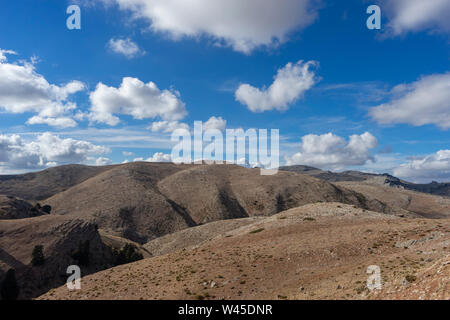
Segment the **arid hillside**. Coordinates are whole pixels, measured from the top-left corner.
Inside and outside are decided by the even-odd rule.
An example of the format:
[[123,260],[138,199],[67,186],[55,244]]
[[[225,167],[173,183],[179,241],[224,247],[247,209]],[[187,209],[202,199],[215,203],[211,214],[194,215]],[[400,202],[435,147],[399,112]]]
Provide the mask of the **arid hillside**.
[[20,219],[38,216],[50,213],[42,210],[41,205],[33,205],[26,201],[10,196],[0,195],[0,220],[15,219]]
[[355,171],[347,171],[338,173],[329,171],[324,171],[313,167],[298,165],[279,168],[280,170],[300,173],[308,175],[331,182],[336,185],[354,191],[363,195],[368,200],[379,200],[390,207],[400,208],[424,217],[431,218],[447,217],[450,216],[450,183],[443,183],[415,184],[397,178],[387,174],[374,174]]
[[380,184],[378,179],[371,179],[361,182],[338,182],[336,184],[344,188],[349,189],[364,195],[368,199],[381,199],[386,204],[392,207],[401,208],[410,212],[415,213],[420,216],[428,218],[441,218],[450,217],[450,197],[443,197],[409,190],[401,188],[394,187],[381,183]]
[[288,166],[280,167],[280,170],[300,173],[309,175],[331,182],[340,182],[347,181],[360,182],[370,180],[376,180],[380,183],[388,186],[400,188],[408,190],[442,196],[450,197],[450,182],[443,182],[439,183],[434,181],[430,183],[425,183],[421,184],[417,183],[412,183],[398,178],[386,173],[384,174],[376,174],[357,171],[331,172],[312,167],[300,165],[294,165],[292,166]]
[[[69,292],[65,286],[50,291],[38,299],[364,299],[405,298],[411,295],[421,299],[449,299],[450,272],[448,259],[450,252],[450,219],[437,220],[401,218],[369,211],[338,203],[317,203],[288,210],[270,217],[261,218],[228,231],[218,232],[217,225],[210,225],[216,234],[196,245],[183,248],[176,246],[166,254],[106,270],[82,278],[82,290]],[[372,265],[380,266],[383,289],[370,292],[366,285],[367,268]],[[436,269],[438,280],[432,275],[426,276]],[[205,234],[209,232],[207,224],[202,227]]]
[[44,201],[53,207],[52,211],[56,214],[79,218],[90,221],[94,221],[100,228],[108,231],[112,234],[126,238],[139,243],[144,243],[151,239],[168,233],[195,225],[195,223],[187,213],[180,207],[170,201],[157,189],[157,182],[164,178],[182,169],[184,167],[171,164],[134,163],[113,167]]
[[[112,259],[111,250],[102,242],[95,225],[82,220],[53,215],[47,215],[33,218],[10,220],[1,220],[0,225],[0,280],[9,269],[15,269],[18,283],[20,287],[20,298],[31,298],[65,282],[68,276],[66,272],[68,266],[74,264],[78,265],[83,264],[83,274],[88,274],[112,266]],[[34,247],[43,245],[43,252],[44,260],[42,264],[33,265],[32,260]],[[88,261],[79,261],[80,249],[88,243]]]
[[67,189],[103,171],[110,169],[110,167],[97,167],[78,165],[67,165],[48,169],[38,172],[29,173],[18,175],[0,175],[0,194],[18,197],[27,200],[42,200]]
[[280,170],[305,174],[324,180],[331,182],[348,181],[364,181],[373,177],[379,176],[380,175],[367,173],[357,171],[353,171],[335,172],[322,170],[314,167],[302,165],[293,165],[291,166],[284,166],[280,167]]
[[248,217],[250,218],[245,218],[225,220],[217,221],[189,228],[173,233],[157,238],[145,244],[144,248],[154,256],[157,256],[172,252],[181,249],[195,247],[216,237],[224,236],[228,232],[243,226],[251,224],[257,221],[262,221],[265,217]]
[[[278,298],[371,298],[355,292],[349,277],[356,267],[360,276],[372,256],[385,265],[393,254],[416,261],[417,277],[433,266],[426,262],[445,258],[447,245],[440,247],[437,238],[448,237],[449,198],[411,191],[385,184],[382,176],[331,183],[304,173],[283,171],[271,176],[260,176],[260,169],[250,169],[234,165],[177,165],[170,163],[135,163],[101,167],[65,166],[30,174],[0,177],[0,209],[0,283],[9,269],[15,269],[21,298],[33,298],[63,284],[67,278],[66,267],[72,264],[80,264],[80,256],[89,261],[83,268],[83,275],[95,273],[92,277],[110,277],[108,273],[125,268],[120,266],[108,271],[112,266],[144,258],[145,260],[127,266],[133,268],[133,278],[139,279],[145,268],[152,276],[150,283],[143,278],[136,285],[156,286],[153,291],[138,297],[127,293],[126,286],[108,293],[94,289],[82,296],[88,298],[102,297],[109,299],[132,298]],[[416,251],[407,249],[400,250],[396,242],[431,238],[420,245],[431,245],[431,254],[421,261]],[[34,248],[43,245],[44,265],[33,265],[32,258]],[[334,278],[338,279],[338,286],[347,288],[337,292],[331,291]],[[299,292],[293,289],[294,281],[300,281],[305,288]],[[402,273],[390,274],[397,281]],[[395,284],[392,292],[402,289]],[[136,292],[147,292],[139,286]],[[317,169],[305,167],[306,172]]]
[[309,176],[290,172],[281,172],[272,176],[260,176],[260,169],[249,169],[234,165],[189,165],[179,166],[167,163],[133,163],[112,167],[72,187],[43,201],[51,206],[53,214],[68,215],[93,222],[110,233],[142,244],[161,236],[190,227],[213,221],[256,216],[267,216],[308,203],[336,201],[355,205],[367,209],[394,214],[408,214],[400,209],[392,208],[376,199],[368,199],[357,193]]

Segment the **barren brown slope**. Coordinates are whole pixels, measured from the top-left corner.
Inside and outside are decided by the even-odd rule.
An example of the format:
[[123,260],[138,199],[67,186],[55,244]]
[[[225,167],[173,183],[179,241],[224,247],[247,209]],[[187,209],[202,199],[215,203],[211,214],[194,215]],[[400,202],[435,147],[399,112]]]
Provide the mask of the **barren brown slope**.
[[321,179],[331,182],[346,181],[364,181],[373,177],[378,176],[382,176],[380,175],[374,174],[356,171],[335,172],[322,170],[317,168],[303,165],[293,165],[291,166],[283,166],[279,168],[280,170],[301,173],[310,175],[315,177]]
[[143,244],[155,238],[206,222],[260,215],[271,215],[287,209],[308,203],[338,201],[389,213],[405,212],[389,208],[375,198],[369,201],[352,191],[337,187],[327,182],[305,175],[287,172],[281,172],[272,176],[260,176],[260,169],[249,169],[234,165],[176,165],[169,163],[131,163],[114,167],[46,200],[53,208],[53,213],[82,218],[97,223],[99,227],[112,234]]
[[195,225],[188,215],[172,203],[163,195],[159,191],[156,186],[157,181],[184,168],[173,164],[132,163],[115,167],[110,170],[104,172],[46,200],[53,208],[52,212],[56,214],[67,215],[95,222],[101,228],[114,235],[126,238],[139,243],[145,243],[152,239],[174,231]]
[[[69,265],[81,264],[71,256],[79,247],[79,243],[89,241],[89,266],[83,266],[82,274],[87,274],[110,267],[112,263],[111,250],[104,245],[94,225],[82,220],[53,215],[46,215],[33,218],[0,221],[0,281],[2,281],[5,273],[11,268],[15,269],[18,282],[21,289],[20,298],[24,299],[34,297],[56,286],[62,285],[68,277],[66,270]],[[44,249],[45,263],[41,266],[31,266],[33,248],[37,245],[43,245]]]
[[[404,300],[410,300],[435,299],[450,300],[450,255],[448,252],[441,258],[431,262],[425,267],[420,268],[415,276],[414,274],[415,279],[410,283],[404,278],[398,277],[391,282],[385,284],[385,289],[381,291],[377,290],[371,293],[370,298],[375,299]],[[450,240],[446,242],[450,245]]]
[[0,220],[11,219],[20,219],[32,217],[39,216],[46,214],[38,207],[32,205],[28,202],[24,200],[9,196],[0,195]]
[[382,199],[383,202],[394,207],[399,207],[427,218],[441,218],[450,217],[450,198],[402,189],[381,184],[375,179],[362,182],[339,182],[338,185],[362,194],[368,199]]
[[196,223],[204,223],[221,219],[234,218],[240,218],[248,216],[263,216],[272,215],[287,209],[309,203],[334,201],[351,204],[369,209],[388,211],[385,205],[376,200],[368,201],[355,192],[342,188],[337,187],[325,181],[306,175],[281,171],[274,175],[268,176],[262,176],[259,169],[249,169],[234,165],[205,165],[192,167],[167,177],[158,183],[159,190],[166,196],[184,208]]
[[42,171],[18,175],[0,175],[0,194],[17,197],[28,200],[42,200],[67,189],[88,179],[106,170],[108,170],[113,166],[98,167],[94,167],[79,165],[67,165],[47,169]]
[[152,256],[153,256],[152,253],[143,246],[140,244],[125,238],[120,237],[116,236],[110,234],[106,231],[99,229],[98,231],[100,235],[102,242],[110,248],[114,250],[119,250],[123,249],[125,245],[130,244],[135,247],[137,252],[141,254],[142,254],[143,258],[148,258]]
[[382,174],[376,174],[357,171],[351,171],[337,172],[325,171],[317,168],[301,165],[295,165],[291,166],[286,166],[280,167],[280,170],[307,174],[330,182],[358,181],[379,180],[384,184],[393,187],[397,187],[408,190],[441,196],[450,197],[450,182],[445,182],[439,183],[434,181],[430,183],[422,184],[409,182],[398,178],[386,173]]
[[[265,218],[250,225],[241,227],[193,249],[186,249],[110,269],[82,278],[82,290],[69,292],[64,286],[43,295],[40,299],[261,299],[359,299],[382,298],[390,292],[381,290],[376,298],[365,286],[367,266],[379,265],[386,289],[392,290],[389,284],[408,286],[402,279],[408,279],[433,266],[434,262],[449,254],[450,220],[404,219],[363,210],[337,203],[307,205]],[[440,276],[440,284],[425,292],[421,297],[445,299],[449,297],[448,287],[449,275]]]
[[148,250],[153,256],[158,256],[182,249],[195,247],[207,241],[210,241],[217,237],[222,237],[231,230],[237,229],[243,226],[251,224],[259,220],[264,219],[263,217],[252,217],[248,218],[234,219],[217,221],[189,228],[160,237],[149,242],[144,245],[144,248]]

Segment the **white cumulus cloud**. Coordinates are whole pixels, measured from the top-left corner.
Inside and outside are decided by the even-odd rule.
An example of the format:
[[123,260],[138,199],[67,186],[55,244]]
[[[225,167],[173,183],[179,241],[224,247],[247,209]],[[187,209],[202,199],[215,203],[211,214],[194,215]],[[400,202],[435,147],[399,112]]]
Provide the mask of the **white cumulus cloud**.
[[146,162],[171,162],[171,155],[162,153],[163,152],[156,152],[152,157],[145,159],[141,157],[133,160],[135,162],[141,161]]
[[396,176],[405,180],[415,182],[420,182],[427,183],[433,180],[441,182],[450,182],[450,150],[440,150],[435,153],[421,158],[416,158],[395,168],[393,171],[394,176]]
[[112,160],[108,159],[110,158],[102,157],[98,157],[100,158],[97,158],[95,162],[96,166],[104,166],[112,164]]
[[[177,129],[181,129],[190,130],[190,128],[188,124],[177,121],[169,121],[163,120],[165,121],[155,121],[147,128],[154,132],[171,133]],[[202,123],[203,130],[213,129],[217,129],[221,131],[225,130],[227,122],[222,117],[218,117],[212,116],[207,121]]]
[[46,124],[50,126],[58,127],[63,128],[75,127],[77,125],[76,121],[69,117],[63,117],[65,116],[57,117],[44,117],[41,115],[37,116],[34,116],[29,119],[28,119],[26,123],[31,125],[40,124]]
[[299,152],[285,159],[287,165],[294,165],[299,164],[304,165],[308,165],[324,169],[340,170],[348,166],[363,165],[370,160],[374,161],[370,151],[378,145],[377,139],[368,131],[360,135],[351,135],[348,141],[341,137],[330,133],[319,135],[310,134],[302,137],[302,141]]
[[8,63],[5,54],[13,54],[16,52],[9,50],[0,50],[0,108],[9,113],[19,114],[31,112],[37,114],[28,120],[27,124],[47,124],[51,126],[62,127],[74,127],[78,124],[73,119],[73,110],[77,107],[75,103],[68,101],[69,96],[77,92],[84,90],[85,86],[81,81],[72,81],[64,85],[59,86],[54,84],[50,84],[44,77],[36,72],[35,67],[33,63],[26,62],[22,64],[12,63]]
[[280,43],[287,41],[290,32],[303,29],[313,23],[317,16],[317,0],[285,0],[281,1],[267,0],[189,0],[101,0],[108,3],[117,3],[120,9],[131,12],[133,18],[140,18],[147,21],[152,31],[167,34],[173,39],[178,39],[182,37],[198,37],[204,35],[213,39],[220,45],[231,46],[234,50],[248,54],[258,46],[275,46]]
[[376,121],[381,124],[388,124],[405,123],[417,126],[429,124],[434,124],[444,129],[450,128],[450,72],[443,74],[438,74],[426,76],[410,84],[402,84],[393,88],[391,101],[372,108],[369,112],[370,116]]
[[136,78],[129,77],[125,77],[122,82],[119,88],[111,87],[99,82],[94,92],[90,93],[91,108],[90,112],[90,116],[91,121],[107,124],[113,126],[118,124],[120,120],[115,114],[129,115],[136,119],[154,118],[158,117],[168,121],[176,121],[181,119],[187,114],[184,103],[179,99],[179,93],[173,90],[161,90],[152,82],[145,83]]
[[212,116],[207,121],[203,123],[203,130],[216,129],[223,131],[226,129],[226,124],[227,122],[222,117],[218,117]]
[[450,32],[450,21],[448,17],[450,16],[450,1],[446,0],[385,0],[381,2],[383,9],[385,9],[389,20],[388,27],[393,35],[397,35],[424,30],[443,32]]
[[0,62],[6,62],[7,60],[6,54],[7,56],[7,54],[12,55],[17,55],[17,52],[16,52],[12,50],[6,50],[0,49]]
[[236,100],[245,105],[253,112],[262,112],[275,109],[280,111],[288,109],[289,105],[301,98],[305,92],[313,86],[317,81],[314,71],[310,69],[317,63],[310,61],[305,63],[301,60],[296,63],[288,63],[285,67],[278,70],[273,82],[269,88],[258,89],[248,84],[241,84],[235,93]]
[[140,49],[138,45],[129,38],[121,39],[117,39],[113,38],[108,41],[108,46],[112,51],[116,53],[121,54],[130,59],[143,54],[145,53]]
[[25,170],[38,169],[56,165],[76,163],[87,163],[92,155],[100,155],[109,152],[108,148],[96,145],[86,141],[71,139],[72,138],[63,139],[49,132],[38,135],[35,139],[31,141],[24,140],[20,135],[4,135],[0,134],[0,173],[12,172],[16,170]]
[[189,130],[189,125],[185,124],[187,123],[182,123],[178,121],[155,121],[157,122],[153,122],[149,128],[153,132],[157,132],[170,133],[177,129],[184,129]]

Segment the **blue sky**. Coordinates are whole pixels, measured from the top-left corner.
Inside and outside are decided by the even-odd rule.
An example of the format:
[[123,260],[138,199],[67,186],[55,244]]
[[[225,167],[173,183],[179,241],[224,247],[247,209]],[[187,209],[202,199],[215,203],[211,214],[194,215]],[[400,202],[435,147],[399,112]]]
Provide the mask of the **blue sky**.
[[[197,5],[187,9],[182,9],[182,1],[163,2],[159,0],[38,1],[22,0],[2,2],[0,13],[0,49],[15,51],[1,53],[3,67],[0,76],[0,126],[0,173],[23,172],[71,162],[94,164],[119,163],[136,159],[163,160],[171,151],[170,132],[152,130],[152,123],[193,126],[193,122],[217,117],[216,126],[230,128],[277,128],[281,132],[281,163],[310,165],[333,170],[355,169],[376,172],[389,172],[413,181],[450,180],[450,118],[449,41],[450,23],[446,17],[450,10],[449,1],[433,0],[422,9],[416,0],[380,1],[287,0],[283,2],[251,0],[246,8],[241,8],[238,1],[217,1],[217,8],[205,8],[205,0],[196,0]],[[136,80],[130,86],[154,83],[159,91],[143,92],[136,111],[132,97],[116,93],[125,77]],[[379,4],[382,16],[381,30],[368,30],[366,8],[372,4]],[[75,3],[81,7],[81,30],[67,30],[67,6]],[[303,89],[298,89],[293,81],[280,81],[281,98],[268,90],[279,71],[284,69]],[[8,73],[12,66],[23,68],[14,71],[30,73],[31,84]],[[267,106],[265,112],[256,112],[249,107],[250,101]],[[242,91],[239,99],[238,88],[245,84],[258,91]],[[106,116],[116,117],[118,123],[98,121]],[[25,88],[16,95],[8,84]],[[298,73],[308,62],[312,64],[306,73]],[[47,81],[48,88],[39,87],[39,81]],[[111,107],[120,96],[121,106]],[[43,103],[33,104],[38,95]],[[308,75],[313,83],[306,84]],[[98,90],[101,82],[105,90]]]

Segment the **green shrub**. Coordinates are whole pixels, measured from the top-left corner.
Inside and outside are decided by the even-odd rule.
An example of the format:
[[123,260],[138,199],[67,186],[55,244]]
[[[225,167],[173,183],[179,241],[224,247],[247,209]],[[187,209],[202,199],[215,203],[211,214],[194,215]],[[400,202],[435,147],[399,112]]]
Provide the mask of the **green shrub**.
[[5,278],[2,282],[0,290],[1,298],[4,300],[16,300],[19,294],[20,290],[18,285],[17,282],[14,269],[9,269],[6,274]]
[[280,212],[287,210],[287,208],[285,204],[285,202],[282,195],[280,194],[278,194],[276,198],[276,203],[277,213]]
[[45,262],[45,258],[43,252],[43,246],[41,245],[36,245],[33,250],[32,255],[32,260],[31,262],[33,266],[39,266],[44,264]]
[[44,205],[41,209],[42,211],[48,214],[50,214],[52,209],[53,208],[49,205]]
[[123,248],[119,250],[115,249],[113,251],[114,259],[114,263],[116,266],[133,262],[143,259],[143,255],[137,251],[137,247],[135,245],[127,243]]
[[415,281],[416,281],[417,277],[413,275],[408,275],[404,278],[410,283],[411,283]]
[[71,255],[73,259],[77,260],[78,264],[82,266],[89,266],[90,262],[90,242],[91,241],[88,240],[84,241],[80,241],[77,250],[73,251]]

